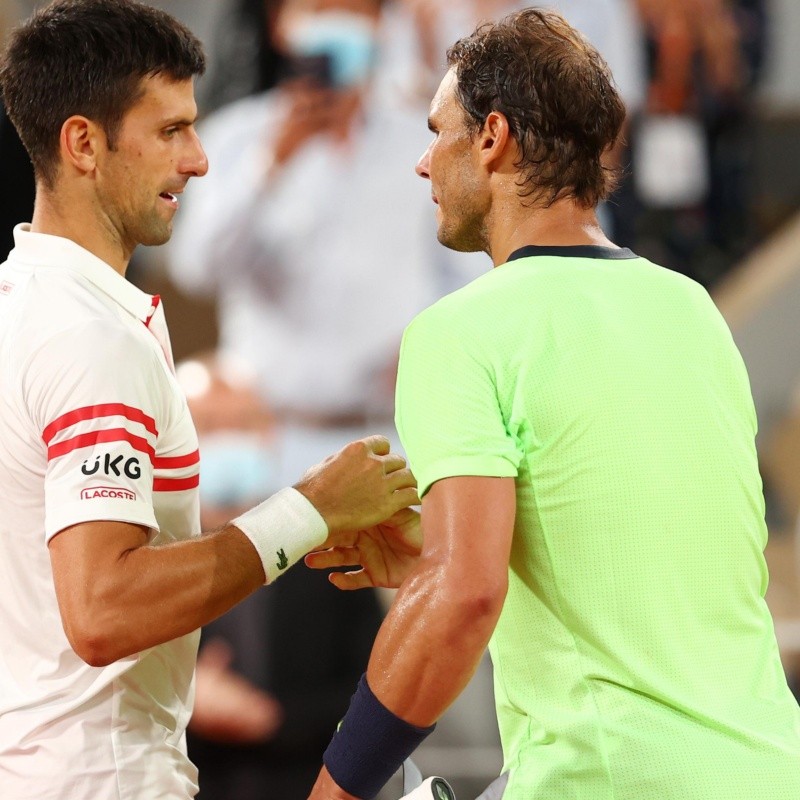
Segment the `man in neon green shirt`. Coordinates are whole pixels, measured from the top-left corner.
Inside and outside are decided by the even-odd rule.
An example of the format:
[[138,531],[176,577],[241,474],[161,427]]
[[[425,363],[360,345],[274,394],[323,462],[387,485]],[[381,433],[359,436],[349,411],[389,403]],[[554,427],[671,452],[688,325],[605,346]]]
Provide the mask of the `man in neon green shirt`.
[[401,586],[375,644],[367,674],[330,748],[312,798],[369,797],[376,777],[395,765],[375,743],[400,740],[413,749],[467,683],[489,638],[507,780],[503,800],[797,800],[800,796],[800,711],[786,684],[764,595],[766,586],[764,506],[754,441],[756,421],[745,367],[723,320],[702,287],[613,245],[598,226],[594,209],[611,188],[602,160],[618,136],[624,113],[605,64],[581,36],[554,13],[530,9],[479,29],[448,52],[450,68],[432,103],[429,125],[435,137],[416,169],[431,185],[442,243],[459,251],[486,250],[496,268],[419,315],[404,334],[397,391],[397,423],[422,496],[422,553],[414,558],[415,520],[393,552],[386,541],[355,534],[351,548],[312,557],[311,563],[362,563],[362,571],[332,578],[342,589],[375,584]]

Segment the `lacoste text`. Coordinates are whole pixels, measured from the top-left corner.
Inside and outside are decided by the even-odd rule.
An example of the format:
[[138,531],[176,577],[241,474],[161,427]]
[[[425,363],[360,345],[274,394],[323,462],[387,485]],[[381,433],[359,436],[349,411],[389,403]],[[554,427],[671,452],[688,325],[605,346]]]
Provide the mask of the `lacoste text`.
[[91,488],[83,489],[81,493],[81,499],[97,499],[95,498],[134,500],[136,499],[136,494],[126,489],[111,487],[93,487]]

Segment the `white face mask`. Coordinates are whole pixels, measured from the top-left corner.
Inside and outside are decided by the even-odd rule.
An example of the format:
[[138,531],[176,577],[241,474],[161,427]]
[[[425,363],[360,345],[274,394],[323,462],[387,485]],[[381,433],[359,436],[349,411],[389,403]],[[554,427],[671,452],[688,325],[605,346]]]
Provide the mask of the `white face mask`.
[[365,83],[369,77],[376,57],[377,49],[376,31],[370,19],[360,14],[347,11],[327,11],[295,18],[286,29],[285,36],[290,52],[294,55],[304,57],[324,57],[329,61],[331,82],[334,87],[345,88]]

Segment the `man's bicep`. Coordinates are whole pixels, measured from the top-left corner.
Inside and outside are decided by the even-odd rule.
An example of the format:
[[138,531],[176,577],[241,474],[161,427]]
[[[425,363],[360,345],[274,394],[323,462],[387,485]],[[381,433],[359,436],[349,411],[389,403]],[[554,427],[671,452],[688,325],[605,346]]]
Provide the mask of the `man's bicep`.
[[49,541],[48,546],[54,573],[65,574],[87,570],[92,574],[117,562],[124,553],[147,544],[149,537],[149,529],[145,526],[124,522],[109,520],[97,520],[72,525],[55,534]]
[[101,601],[105,588],[114,586],[114,571],[119,568],[125,553],[142,546],[148,542],[149,532],[148,527],[124,522],[103,520],[80,523],[64,529],[53,536],[48,543],[55,590],[65,631],[72,645],[90,623],[95,602]]
[[466,576],[471,576],[503,580],[507,571],[516,512],[516,490],[514,477],[459,476],[442,479],[434,483],[422,501],[423,554],[429,553],[443,556]]

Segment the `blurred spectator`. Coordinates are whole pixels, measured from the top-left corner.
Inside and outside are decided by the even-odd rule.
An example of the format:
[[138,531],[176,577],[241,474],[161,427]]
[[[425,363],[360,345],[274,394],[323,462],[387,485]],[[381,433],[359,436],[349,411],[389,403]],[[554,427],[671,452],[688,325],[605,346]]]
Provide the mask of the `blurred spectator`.
[[[366,666],[371,645],[382,618],[375,592],[342,593],[329,584],[325,575],[313,572],[299,564],[268,589],[255,594],[204,629],[197,666],[195,710],[188,731],[189,754],[199,770],[200,800],[306,800],[331,734],[346,709],[352,689]],[[275,487],[272,418],[250,385],[251,375],[235,365],[210,357],[180,364],[177,375],[186,392],[200,440],[202,459],[201,506],[203,530],[212,530],[243,511]]]
[[365,431],[392,433],[394,373],[401,332],[416,312],[490,266],[484,255],[453,254],[435,241],[435,209],[425,185],[414,174],[414,165],[430,141],[423,114],[371,89],[381,21],[380,0],[285,0],[275,31],[291,60],[293,76],[273,91],[234,103],[210,116],[199,130],[211,163],[207,178],[188,190],[169,251],[172,276],[182,288],[218,296],[222,350],[254,366],[261,392],[277,419],[278,477],[297,475],[303,465]]
[[638,206],[624,210],[637,219],[634,245],[639,253],[684,272],[708,286],[751,247],[756,233],[752,224],[748,196],[753,143],[753,95],[761,70],[765,44],[766,10],[765,0],[637,0],[648,41],[650,82],[647,111],[634,132],[634,174]]
[[426,106],[445,71],[445,51],[457,38],[469,34],[477,23],[485,20],[496,19],[515,10],[528,6],[541,6],[555,9],[588,38],[609,64],[621,95],[630,113],[638,111],[642,105],[646,90],[645,53],[636,7],[633,0],[547,0],[543,2],[527,2],[523,0],[401,0],[414,20],[420,44],[418,50],[422,69],[427,75],[424,81]]

